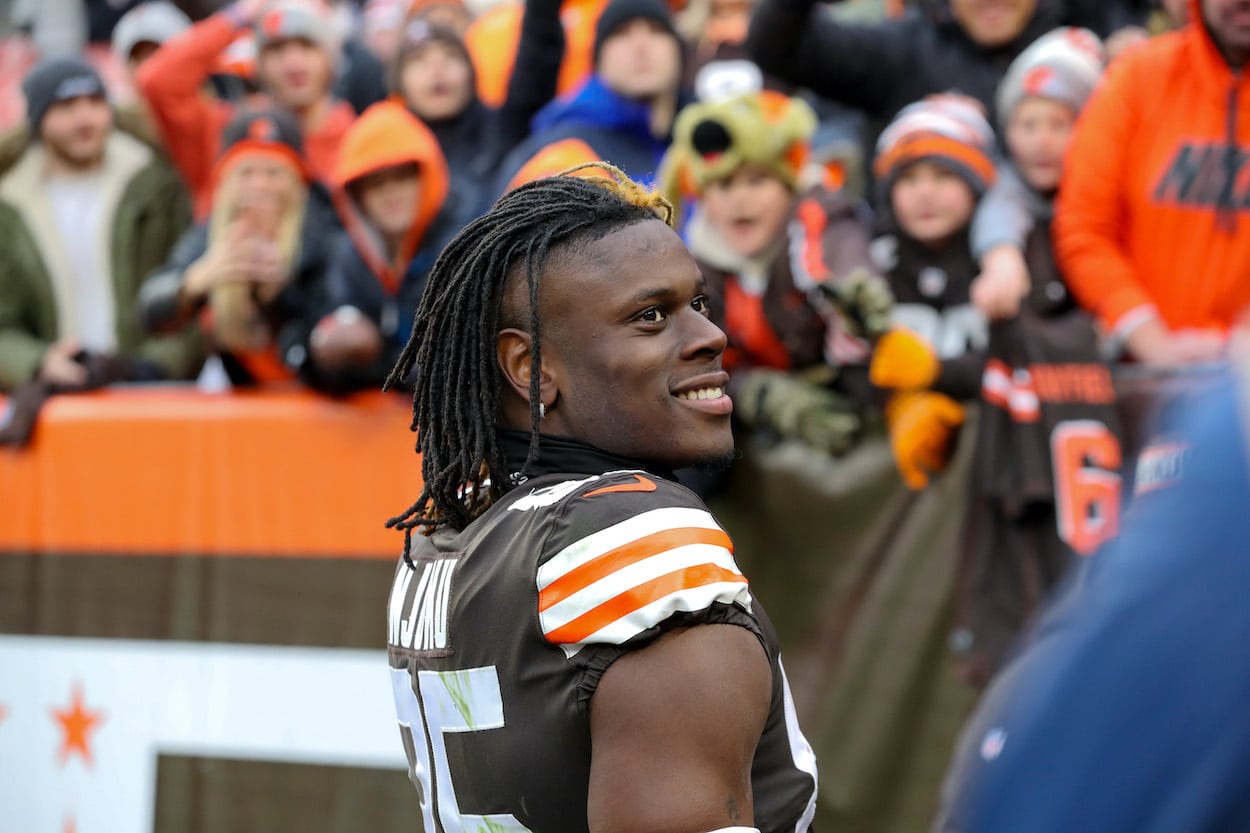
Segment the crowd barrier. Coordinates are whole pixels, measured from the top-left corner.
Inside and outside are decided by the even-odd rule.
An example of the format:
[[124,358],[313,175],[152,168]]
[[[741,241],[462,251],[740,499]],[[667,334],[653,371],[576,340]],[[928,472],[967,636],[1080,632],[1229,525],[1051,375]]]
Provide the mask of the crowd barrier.
[[[421,486],[405,398],[378,394],[339,401],[303,392],[208,394],[175,388],[114,390],[50,400],[28,449],[0,449],[0,774],[0,831],[141,833],[269,831],[413,831],[421,828],[416,793],[406,779],[383,651],[385,601],[401,538],[382,524],[414,499]],[[977,696],[954,676],[947,643],[972,443],[962,443],[949,471],[922,494],[901,487],[884,437],[876,433],[849,454],[833,461],[793,444],[745,445],[726,488],[709,503],[735,539],[737,558],[778,628],[799,715],[822,769],[818,829],[894,833],[927,829],[952,743]],[[1123,402],[1145,414],[1162,389],[1171,397],[1193,384],[1139,375],[1120,379]],[[1134,418],[1136,436],[1148,433],[1148,419]]]

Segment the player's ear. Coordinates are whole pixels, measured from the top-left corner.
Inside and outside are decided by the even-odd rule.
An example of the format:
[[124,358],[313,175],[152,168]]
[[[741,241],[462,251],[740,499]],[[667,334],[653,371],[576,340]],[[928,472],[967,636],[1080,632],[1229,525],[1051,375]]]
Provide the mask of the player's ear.
[[[532,351],[533,341],[530,333],[514,328],[505,328],[497,334],[497,360],[507,389],[525,402],[529,403],[532,372]],[[549,408],[553,405],[557,397],[557,388],[555,376],[544,354],[544,358],[540,372],[540,400]]]

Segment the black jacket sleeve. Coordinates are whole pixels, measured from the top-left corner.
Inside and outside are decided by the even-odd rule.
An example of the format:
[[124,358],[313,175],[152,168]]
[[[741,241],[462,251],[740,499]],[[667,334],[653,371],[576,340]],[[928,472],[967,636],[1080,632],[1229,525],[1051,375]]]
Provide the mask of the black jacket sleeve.
[[506,100],[499,110],[496,118],[497,132],[495,141],[499,143],[499,159],[504,156],[528,136],[532,117],[556,95],[559,73],[566,47],[564,30],[560,17],[561,0],[526,0],[514,69],[509,82]]
[[911,47],[917,40],[916,26],[928,23],[918,18],[867,25],[841,24],[813,6],[811,0],[763,0],[753,16],[748,42],[752,59],[765,71],[835,101],[857,107],[871,114],[887,116],[893,114],[899,91],[908,84],[911,71]]
[[208,250],[208,233],[207,224],[200,224],[187,230],[176,243],[167,262],[152,273],[141,286],[138,297],[140,319],[147,331],[154,333],[174,332],[187,323],[186,316],[181,314],[179,299],[186,269]]

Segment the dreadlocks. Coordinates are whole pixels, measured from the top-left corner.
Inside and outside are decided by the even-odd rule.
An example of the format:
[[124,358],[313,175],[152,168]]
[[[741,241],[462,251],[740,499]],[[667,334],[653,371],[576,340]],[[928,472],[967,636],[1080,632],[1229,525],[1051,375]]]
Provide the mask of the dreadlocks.
[[417,500],[403,513],[387,521],[387,527],[405,530],[404,558],[408,556],[413,528],[429,533],[445,523],[461,529],[485,511],[502,493],[509,476],[495,433],[499,386],[496,347],[502,298],[509,277],[523,268],[528,290],[528,331],[533,341],[530,389],[530,447],[522,472],[535,460],[538,451],[541,348],[538,304],[540,276],[551,253],[577,244],[593,242],[625,226],[657,217],[672,225],[672,208],[667,202],[626,177],[619,169],[603,163],[589,163],[522,186],[502,197],[489,212],[472,221],[449,243],[434,264],[417,311],[411,337],[387,379],[384,390],[413,377],[413,430],[418,432],[416,448],[422,457],[423,488]]

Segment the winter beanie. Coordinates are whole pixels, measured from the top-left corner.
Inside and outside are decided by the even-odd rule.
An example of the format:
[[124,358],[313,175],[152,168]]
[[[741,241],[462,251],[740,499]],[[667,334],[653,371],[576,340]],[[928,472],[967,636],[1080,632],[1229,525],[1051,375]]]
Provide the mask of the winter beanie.
[[265,8],[258,17],[254,30],[257,49],[262,51],[269,45],[279,41],[295,39],[304,40],[317,45],[336,62],[339,56],[341,45],[328,9],[318,0],[278,0]]
[[95,69],[85,61],[76,57],[49,58],[35,66],[22,82],[22,90],[26,100],[28,120],[33,133],[38,133],[42,121],[48,110],[56,103],[83,96],[106,97],[106,89],[102,79]]
[[904,166],[917,161],[932,161],[952,170],[966,181],[976,195],[981,196],[996,180],[995,164],[992,157],[995,139],[993,131],[979,102],[966,96],[949,93],[929,96],[902,109],[878,139],[873,170],[880,183],[888,190],[897,174]]
[[299,124],[293,116],[281,110],[251,110],[241,112],[228,123],[222,134],[222,150],[215,166],[213,175],[214,187],[241,157],[252,152],[263,152],[277,155],[293,166],[307,182],[311,177],[303,153],[302,135]]
[[1105,55],[1101,41],[1093,32],[1082,28],[1064,27],[1047,33],[1028,47],[1013,61],[999,86],[996,105],[1000,124],[1003,128],[1017,106],[1025,97],[1037,97],[1057,101],[1068,106],[1077,114],[1082,110],[1103,72]]
[[809,106],[799,99],[769,91],[746,95],[722,101],[699,102],[688,106],[681,111],[674,125],[673,141],[661,167],[660,186],[671,202],[682,195],[702,193],[708,184],[727,177],[748,164],[758,165],[773,174],[794,190],[807,156],[809,141],[817,126],[817,118]]
[[191,27],[191,19],[176,6],[163,0],[155,0],[135,7],[122,16],[113,30],[111,42],[114,55],[123,64],[128,60],[135,47],[141,43],[148,42],[160,45]]
[[676,40],[680,43],[681,39],[674,25],[668,6],[661,0],[611,0],[603,10],[596,24],[593,48],[593,62],[597,65],[603,44],[614,32],[627,22],[637,19],[647,19],[657,23]]

